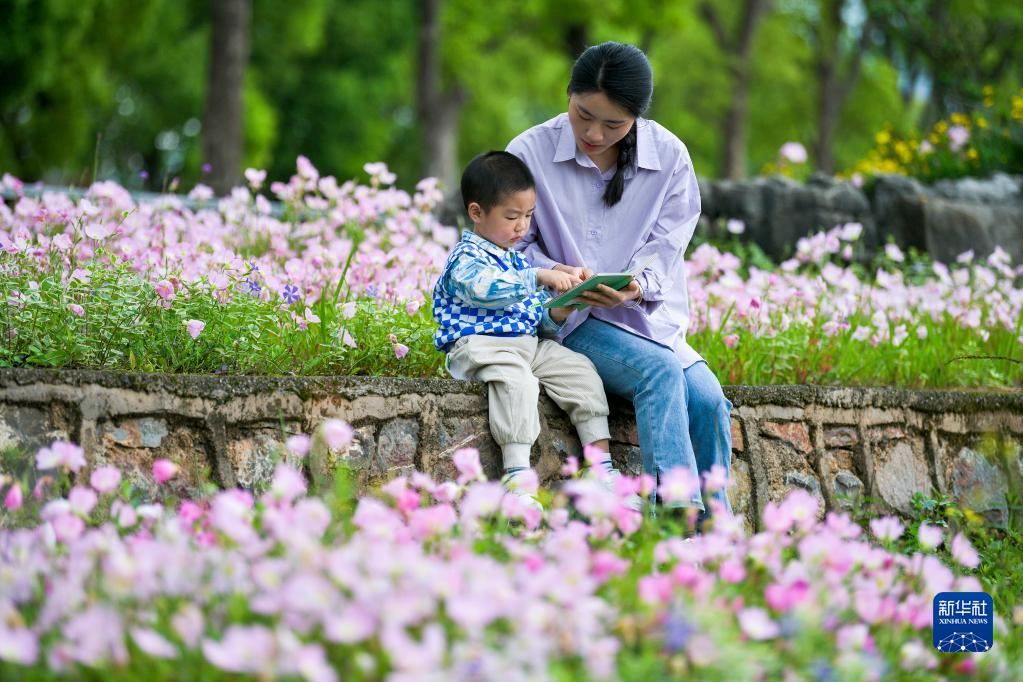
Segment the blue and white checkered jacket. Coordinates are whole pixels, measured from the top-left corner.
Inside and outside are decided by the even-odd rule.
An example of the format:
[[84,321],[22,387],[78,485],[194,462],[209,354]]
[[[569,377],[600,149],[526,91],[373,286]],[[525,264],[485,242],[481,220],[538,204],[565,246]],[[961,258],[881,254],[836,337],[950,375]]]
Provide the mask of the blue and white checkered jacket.
[[536,335],[538,327],[555,333],[560,327],[541,306],[551,296],[536,284],[536,270],[523,255],[513,250],[505,250],[466,229],[450,255],[433,291],[433,314],[439,326],[434,335],[435,346],[446,353],[458,338],[475,334],[503,336]]

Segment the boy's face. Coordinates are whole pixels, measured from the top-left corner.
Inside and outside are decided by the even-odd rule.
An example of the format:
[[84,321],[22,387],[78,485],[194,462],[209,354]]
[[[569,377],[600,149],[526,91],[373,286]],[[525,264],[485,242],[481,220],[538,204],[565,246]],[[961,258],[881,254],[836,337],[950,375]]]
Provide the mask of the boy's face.
[[532,188],[502,196],[498,203],[485,212],[477,202],[469,203],[468,214],[474,225],[474,233],[507,250],[523,238],[529,228],[536,202],[536,192]]

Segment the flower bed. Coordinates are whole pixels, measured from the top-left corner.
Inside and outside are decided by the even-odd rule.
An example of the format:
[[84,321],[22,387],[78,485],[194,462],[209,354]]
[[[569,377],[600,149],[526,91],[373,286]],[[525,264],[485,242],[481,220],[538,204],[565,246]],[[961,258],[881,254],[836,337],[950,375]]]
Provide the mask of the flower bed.
[[[311,437],[291,437],[267,491],[227,490],[200,500],[175,500],[169,491],[176,472],[171,462],[157,461],[152,476],[168,490],[162,504],[143,503],[115,467],[102,467],[85,476],[83,451],[71,443],[57,443],[38,451],[35,470],[5,479],[6,523],[25,527],[0,531],[0,674],[5,678],[47,678],[48,672],[115,679],[221,679],[232,673],[324,680],[583,679],[918,679],[924,673],[950,678],[1020,679],[1020,629],[999,613],[994,650],[977,654],[936,654],[930,645],[931,600],[937,592],[986,588],[970,574],[980,560],[967,538],[924,523],[909,537],[902,522],[890,516],[870,521],[868,534],[847,515],[830,513],[822,520],[815,500],[802,491],[764,509],[762,532],[747,538],[735,522],[717,521],[706,534],[682,540],[694,518],[646,520],[621,503],[630,493],[650,494],[650,478],[623,478],[613,493],[580,474],[571,459],[564,473],[571,478],[540,515],[483,478],[475,450],[456,452],[457,481],[437,482],[422,474],[396,478],[374,495],[353,499],[342,471],[332,487],[311,495],[299,468],[350,441],[352,429],[342,422],[328,421]],[[658,493],[666,500],[685,499],[695,482],[673,472],[664,478]],[[712,474],[704,485],[720,486],[722,478]]]
[[[250,185],[217,202],[201,185],[188,195],[201,204],[193,211],[174,195],[137,205],[123,188],[108,182],[96,183],[77,204],[59,193],[0,204],[0,365],[107,368],[165,372],[434,375],[442,373],[442,356],[433,349],[429,293],[458,231],[438,224],[430,212],[440,197],[435,181],[423,180],[413,196],[389,186],[395,180],[382,164],[369,164],[370,185],[338,184],[300,157],[296,176],[270,189],[287,206],[283,216],[275,218],[261,188],[263,175],[249,171]],[[870,268],[856,261],[859,225],[848,223],[799,241],[795,258],[776,266],[738,242],[693,245],[685,264],[693,312],[689,339],[727,383],[823,383],[1009,387],[1023,382],[1023,290],[1019,283],[1023,271],[999,249],[982,263],[968,253],[949,266],[904,254],[892,244]],[[3,186],[18,191],[21,183],[5,175]]]

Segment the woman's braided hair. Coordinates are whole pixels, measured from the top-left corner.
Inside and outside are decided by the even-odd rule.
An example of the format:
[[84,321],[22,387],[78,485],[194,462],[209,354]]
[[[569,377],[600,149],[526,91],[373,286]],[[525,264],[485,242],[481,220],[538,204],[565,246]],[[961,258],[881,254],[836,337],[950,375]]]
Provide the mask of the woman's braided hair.
[[[644,114],[650,105],[653,89],[653,75],[648,59],[642,51],[634,46],[615,42],[606,42],[586,49],[574,63],[568,88],[568,95],[602,92],[609,100],[622,107],[638,118]],[[620,202],[624,189],[624,170],[636,162],[637,137],[636,122],[623,139],[618,142],[618,156],[616,172],[606,188],[603,197],[606,206],[611,207]]]

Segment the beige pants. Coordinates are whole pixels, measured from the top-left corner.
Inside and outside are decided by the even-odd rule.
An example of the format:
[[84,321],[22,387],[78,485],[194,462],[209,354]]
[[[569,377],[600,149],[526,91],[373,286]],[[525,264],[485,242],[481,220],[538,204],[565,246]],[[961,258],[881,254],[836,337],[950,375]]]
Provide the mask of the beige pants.
[[538,407],[539,385],[543,385],[546,392],[555,403],[567,412],[579,435],[581,443],[586,444],[609,438],[607,415],[609,411],[602,382],[589,359],[553,341],[530,336],[503,337],[483,335],[472,335],[458,340],[446,358],[448,369],[454,378],[484,381],[488,383],[490,424],[493,438],[502,448],[504,467],[529,467],[530,447],[540,433]]

